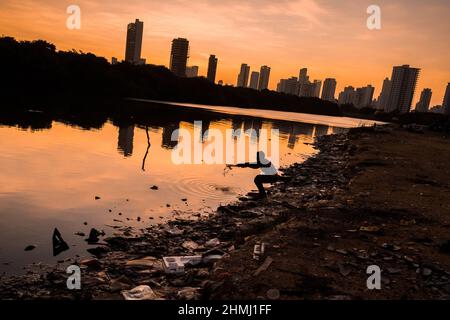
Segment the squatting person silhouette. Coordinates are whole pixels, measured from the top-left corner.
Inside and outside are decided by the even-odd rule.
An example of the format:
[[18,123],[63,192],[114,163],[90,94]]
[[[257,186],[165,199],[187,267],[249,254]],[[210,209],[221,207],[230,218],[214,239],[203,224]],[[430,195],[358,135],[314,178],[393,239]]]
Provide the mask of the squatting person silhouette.
[[259,196],[262,198],[266,198],[267,194],[263,184],[269,184],[274,183],[280,180],[281,178],[277,169],[271,161],[267,159],[263,151],[258,151],[256,157],[256,163],[246,163],[234,165],[229,165],[228,167],[250,168],[255,169],[260,169],[261,173],[255,177],[254,182],[257,187],[259,191]]

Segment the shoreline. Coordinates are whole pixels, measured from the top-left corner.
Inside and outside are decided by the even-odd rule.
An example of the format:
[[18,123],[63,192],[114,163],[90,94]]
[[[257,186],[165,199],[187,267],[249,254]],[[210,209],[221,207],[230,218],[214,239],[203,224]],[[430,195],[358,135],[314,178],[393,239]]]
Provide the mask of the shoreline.
[[[437,264],[420,258],[404,238],[408,229],[397,235],[393,223],[403,229],[415,228],[419,225],[438,228],[430,217],[424,217],[396,208],[384,208],[384,217],[377,205],[358,183],[359,177],[367,171],[387,170],[382,159],[370,158],[362,160],[358,158],[367,151],[367,146],[361,146],[362,141],[372,143],[378,139],[392,139],[393,132],[407,133],[393,126],[351,129],[348,133],[320,137],[315,145],[321,151],[301,164],[295,164],[283,170],[290,180],[279,182],[270,189],[269,199],[265,201],[241,201],[217,208],[217,214],[195,220],[173,220],[166,224],[148,227],[142,235],[129,235],[104,239],[107,244],[90,251],[97,257],[75,262],[82,267],[81,290],[69,291],[66,286],[67,275],[61,266],[51,266],[41,274],[32,274],[0,280],[0,299],[123,299],[122,293],[141,285],[148,285],[152,290],[152,299],[311,299],[354,299],[401,298],[405,295],[409,299],[449,298],[446,281],[450,278],[450,260],[445,252]],[[162,257],[204,254],[207,252],[216,259],[195,267],[187,268],[181,275],[167,275],[162,266]],[[380,264],[383,271],[383,287],[390,289],[373,292],[367,291],[365,267],[369,264]],[[266,256],[257,261],[252,258],[254,244],[259,241],[267,243],[267,255],[274,261],[255,276],[255,272],[265,262]],[[439,241],[418,242],[429,251],[441,250],[445,239],[450,240],[450,227],[441,231]],[[424,281],[432,284],[420,291]],[[351,189],[356,183],[359,193]],[[412,281],[415,273],[419,279]]]

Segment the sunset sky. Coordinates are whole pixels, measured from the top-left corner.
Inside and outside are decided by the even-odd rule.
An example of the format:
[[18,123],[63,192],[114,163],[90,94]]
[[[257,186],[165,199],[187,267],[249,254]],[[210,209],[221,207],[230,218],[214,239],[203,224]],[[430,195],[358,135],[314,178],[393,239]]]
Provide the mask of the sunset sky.
[[[337,93],[346,85],[360,86],[371,84],[375,86],[377,97],[384,78],[391,75],[393,65],[409,64],[422,69],[415,97],[416,102],[423,88],[430,87],[433,91],[432,105],[442,104],[445,87],[450,80],[450,5],[448,0],[269,0],[110,0],[106,1],[82,0],[67,1],[63,0],[0,0],[0,34],[15,37],[21,40],[44,39],[55,44],[60,49],[77,49],[109,58],[113,56],[124,59],[127,24],[138,18],[144,22],[143,58],[149,63],[168,66],[171,40],[177,37],[187,37],[190,42],[190,59],[188,65],[200,65],[200,74],[205,76],[209,54],[215,54],[219,60],[217,79],[235,85],[241,62],[249,64],[252,70],[259,71],[260,65],[268,65],[272,68],[270,88],[274,90],[279,79],[298,75],[298,69],[306,66],[312,79],[336,78],[338,83]],[[380,5],[382,12],[382,30],[372,32],[366,28],[367,7],[373,4]],[[71,3],[81,7],[81,30],[67,30],[66,25],[66,9]]]

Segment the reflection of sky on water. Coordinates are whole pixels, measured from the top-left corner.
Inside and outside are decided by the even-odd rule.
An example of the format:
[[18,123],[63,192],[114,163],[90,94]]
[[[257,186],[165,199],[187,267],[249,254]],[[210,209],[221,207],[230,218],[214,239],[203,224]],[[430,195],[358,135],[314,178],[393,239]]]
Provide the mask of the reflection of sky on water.
[[[129,225],[141,228],[161,220],[172,218],[175,212],[209,212],[219,205],[227,203],[253,189],[253,178],[259,172],[251,169],[234,169],[228,172],[223,165],[174,165],[171,160],[171,152],[178,142],[171,139],[173,130],[181,128],[193,131],[193,121],[187,120],[158,122],[156,118],[147,125],[132,123],[115,124],[108,122],[99,129],[86,130],[57,122],[51,122],[51,129],[37,130],[25,130],[9,126],[0,126],[0,181],[4,182],[0,186],[0,270],[18,273],[23,265],[33,262],[55,262],[76,254],[85,255],[86,244],[82,238],[73,234],[80,231],[88,234],[91,227],[114,234],[113,226]],[[279,129],[280,164],[284,166],[300,161],[315,152],[310,144],[317,135],[333,133],[335,129],[322,125],[314,125],[249,118],[243,119],[218,116],[202,123],[202,134],[208,129],[216,129],[224,132],[228,129]],[[56,226],[72,249],[55,258],[51,256],[51,234]],[[29,253],[23,250],[30,243],[38,247]],[[209,143],[200,136],[194,137],[204,144]],[[150,190],[152,185],[157,185],[160,190]],[[142,170],[145,153],[145,170]],[[180,199],[188,198],[187,204]],[[137,217],[143,218],[139,223]]]

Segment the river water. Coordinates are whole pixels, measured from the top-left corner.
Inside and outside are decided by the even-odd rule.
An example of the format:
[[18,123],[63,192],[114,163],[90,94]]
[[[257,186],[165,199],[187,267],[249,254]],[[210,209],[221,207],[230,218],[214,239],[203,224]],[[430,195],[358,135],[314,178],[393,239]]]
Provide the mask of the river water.
[[[258,172],[251,169],[226,169],[225,164],[174,164],[172,154],[178,142],[171,139],[174,129],[184,129],[194,135],[194,120],[202,120],[202,133],[208,129],[216,129],[222,132],[231,129],[279,130],[280,166],[287,166],[295,162],[301,162],[315,153],[311,144],[317,136],[340,132],[348,128],[369,123],[357,119],[339,118],[309,115],[293,114],[282,112],[256,110],[253,115],[250,110],[222,107],[217,110],[210,106],[188,106],[181,107],[171,116],[156,109],[150,121],[107,121],[96,126],[88,127],[67,121],[45,119],[35,124],[31,121],[16,123],[0,119],[0,227],[0,271],[8,275],[23,273],[26,264],[53,263],[69,258],[90,256],[85,250],[89,247],[84,237],[74,234],[81,232],[88,234],[91,228],[102,230],[108,235],[114,234],[119,227],[130,226],[137,229],[169,219],[213,212],[217,206],[231,202],[255,188],[252,180]],[[54,228],[58,228],[70,249],[54,257],[52,249],[52,235]],[[41,114],[30,110],[30,118],[40,119]],[[208,144],[207,140],[199,136],[194,138],[204,145]],[[36,248],[30,251],[23,250],[31,244]]]

